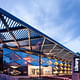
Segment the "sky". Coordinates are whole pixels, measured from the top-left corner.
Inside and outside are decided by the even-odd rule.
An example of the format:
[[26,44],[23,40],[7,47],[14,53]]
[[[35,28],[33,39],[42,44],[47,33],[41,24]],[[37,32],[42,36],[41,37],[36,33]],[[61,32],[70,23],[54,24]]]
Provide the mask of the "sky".
[[0,8],[3,8],[4,9],[15,16],[19,18],[25,22],[29,24],[35,28],[39,30],[52,38],[65,46],[71,50],[75,52],[80,52],[80,0],[0,0]]

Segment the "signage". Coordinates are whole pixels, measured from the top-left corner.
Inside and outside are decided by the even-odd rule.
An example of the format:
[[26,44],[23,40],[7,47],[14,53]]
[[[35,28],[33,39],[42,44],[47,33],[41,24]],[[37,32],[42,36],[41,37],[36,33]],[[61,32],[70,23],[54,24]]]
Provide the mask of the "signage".
[[75,73],[80,73],[80,57],[74,57],[74,62],[73,69]]

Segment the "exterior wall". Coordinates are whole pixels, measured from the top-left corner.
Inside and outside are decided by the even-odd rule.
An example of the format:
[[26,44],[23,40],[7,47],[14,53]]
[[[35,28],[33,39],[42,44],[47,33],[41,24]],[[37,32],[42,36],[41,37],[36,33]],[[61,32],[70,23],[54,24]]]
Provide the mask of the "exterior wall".
[[80,73],[73,73],[72,76],[72,80],[80,80]]
[[[28,65],[28,76],[39,76],[39,66],[36,66]],[[41,75],[45,76],[50,75],[52,75],[52,67],[41,67]],[[34,72],[31,71],[35,70],[34,71]],[[34,74],[33,75],[33,73],[34,73]]]

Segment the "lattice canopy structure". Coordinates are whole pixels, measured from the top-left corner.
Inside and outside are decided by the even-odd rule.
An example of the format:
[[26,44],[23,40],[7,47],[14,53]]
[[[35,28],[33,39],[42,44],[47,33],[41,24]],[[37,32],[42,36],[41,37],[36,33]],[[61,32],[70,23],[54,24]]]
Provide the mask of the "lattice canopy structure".
[[[17,18],[4,10],[0,8],[0,39],[2,44],[6,44],[8,47],[8,48],[12,49],[10,48],[14,49],[21,50],[25,52],[26,50],[33,51],[38,51],[43,53],[43,56],[46,56],[52,58],[56,58],[71,62],[74,56],[76,56],[76,54],[72,51],[67,48],[53,39],[49,37],[41,32],[37,30],[28,24]],[[12,56],[14,54],[13,52]],[[9,54],[8,56],[10,56]]]

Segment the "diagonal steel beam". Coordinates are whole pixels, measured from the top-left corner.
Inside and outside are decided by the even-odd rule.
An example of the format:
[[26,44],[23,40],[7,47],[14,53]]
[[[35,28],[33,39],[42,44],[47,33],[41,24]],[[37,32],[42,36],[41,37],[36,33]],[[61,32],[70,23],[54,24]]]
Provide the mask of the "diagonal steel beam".
[[68,52],[62,56],[62,58],[69,54],[71,52]]
[[[69,51],[65,56],[64,54],[64,58],[69,61],[72,61],[72,56]],[[68,56],[66,56],[67,54]],[[68,55],[68,54],[69,54],[70,55]]]
[[20,47],[18,42],[17,42],[15,37],[11,31],[10,31],[8,26],[3,17],[1,13],[0,12],[0,17],[2,21],[8,32],[9,32],[13,39],[15,41],[18,48]]
[[71,55],[67,58],[69,59],[72,59],[73,55]]
[[31,36],[29,27],[28,29],[28,35],[29,47],[30,51],[31,49],[31,41],[30,36]]
[[45,37],[44,37],[41,47],[41,51],[42,51],[45,41]]
[[55,55],[59,56],[60,54],[61,53],[65,50],[63,49],[62,49]]
[[69,56],[65,58],[67,61],[72,61],[73,57],[72,59],[72,56]]
[[51,50],[48,52],[50,53],[56,48],[57,44],[55,44]]

